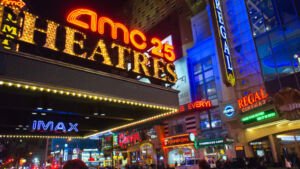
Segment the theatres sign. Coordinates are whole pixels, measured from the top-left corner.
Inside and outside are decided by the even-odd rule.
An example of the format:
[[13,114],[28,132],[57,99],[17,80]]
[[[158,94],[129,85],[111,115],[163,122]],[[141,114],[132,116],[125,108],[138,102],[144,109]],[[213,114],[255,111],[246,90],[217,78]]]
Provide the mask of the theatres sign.
[[[167,43],[163,44],[161,40],[155,37],[148,37],[142,32],[136,29],[129,30],[124,24],[114,21],[107,17],[102,16],[98,16],[96,12],[86,9],[77,9],[70,12],[67,17],[67,22],[73,26],[71,27],[61,25],[53,21],[41,19],[37,16],[25,11],[18,14],[14,13],[11,9],[2,7],[2,17],[1,32],[3,39],[1,39],[2,48],[12,50],[33,54],[90,68],[137,79],[141,77],[149,78],[152,81],[163,83],[174,84],[177,80],[177,76],[175,72],[175,67],[173,62],[176,58],[173,46]],[[73,27],[76,27],[85,31],[84,33]]]
[[239,99],[238,100],[238,106],[241,111],[244,112],[248,111],[263,105],[266,104],[268,98],[268,94],[266,92],[262,87],[260,90],[253,93],[251,93]]
[[212,104],[211,100],[200,100],[196,101],[183,105],[182,104],[179,108],[179,112],[187,112],[191,111],[204,110],[212,108]]

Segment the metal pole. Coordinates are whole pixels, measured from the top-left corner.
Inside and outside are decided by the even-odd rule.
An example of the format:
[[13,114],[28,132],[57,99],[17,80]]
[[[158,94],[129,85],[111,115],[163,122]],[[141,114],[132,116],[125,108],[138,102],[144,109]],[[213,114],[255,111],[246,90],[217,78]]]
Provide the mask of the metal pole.
[[46,167],[47,162],[48,152],[49,142],[49,138],[46,139],[46,144],[44,158],[44,163]]

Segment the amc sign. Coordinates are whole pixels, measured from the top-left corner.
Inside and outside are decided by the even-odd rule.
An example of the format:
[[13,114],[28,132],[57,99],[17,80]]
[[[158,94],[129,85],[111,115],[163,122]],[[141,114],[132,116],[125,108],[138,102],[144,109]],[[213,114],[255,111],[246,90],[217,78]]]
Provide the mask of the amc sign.
[[48,122],[41,120],[34,120],[32,126],[32,131],[36,131],[51,132],[64,132],[62,133],[71,132],[78,132],[78,123],[74,123],[68,122],[70,123],[58,122],[56,123],[52,121],[46,121]]

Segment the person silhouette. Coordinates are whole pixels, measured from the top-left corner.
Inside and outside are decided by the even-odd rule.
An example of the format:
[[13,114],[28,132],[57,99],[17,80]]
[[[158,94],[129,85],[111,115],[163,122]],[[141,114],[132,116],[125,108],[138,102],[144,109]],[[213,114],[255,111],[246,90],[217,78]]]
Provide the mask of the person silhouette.
[[84,162],[78,159],[73,159],[75,160],[70,160],[66,162],[63,166],[63,169],[88,169],[88,168]]

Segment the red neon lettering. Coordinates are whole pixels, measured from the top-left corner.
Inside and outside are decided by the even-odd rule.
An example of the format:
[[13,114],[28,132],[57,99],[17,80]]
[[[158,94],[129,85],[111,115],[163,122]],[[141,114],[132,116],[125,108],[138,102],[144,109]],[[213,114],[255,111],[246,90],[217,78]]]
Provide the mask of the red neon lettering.
[[[260,102],[268,98],[268,95],[262,87],[260,90],[253,93],[251,93],[246,96],[245,96],[240,99],[238,99],[238,104],[239,108],[244,110],[247,111],[245,110],[250,110],[249,106],[252,106],[254,108],[263,103],[260,103]],[[249,108],[245,109],[244,108],[248,107]]]
[[[147,46],[146,40],[146,36],[140,31],[135,29],[136,30],[132,30],[130,33],[130,40],[133,45],[138,49],[142,50],[146,48]],[[138,38],[143,42],[137,42],[136,37],[140,37]]]
[[[127,44],[131,43],[136,49],[143,50],[147,49],[147,38],[144,33],[140,31],[135,29],[130,31],[125,25],[121,23],[115,22],[111,19],[107,17],[101,17],[98,19],[97,13],[91,10],[87,9],[77,9],[70,12],[67,17],[67,22],[68,22],[85,29],[89,29],[94,32],[97,32],[97,28],[99,34],[102,35],[105,33],[105,29],[108,25],[111,30],[111,39],[118,39],[118,32],[122,31],[123,35],[123,43]],[[173,46],[168,44],[162,44],[161,40],[157,38],[151,38],[151,44],[155,46],[150,52],[157,57],[163,58],[168,61],[173,62],[176,58]],[[90,23],[86,23],[79,18],[84,15],[90,16]]]
[[[91,31],[96,32],[97,30],[97,13],[94,12],[94,11],[87,9],[76,9],[69,13],[69,15],[67,17],[67,22],[71,23],[85,29],[91,29]],[[87,15],[91,17],[90,25],[84,22],[79,20],[79,17],[83,15]]]
[[123,34],[123,42],[127,44],[129,44],[129,33],[128,28],[124,25],[120,23],[116,23],[112,20],[110,18],[104,17],[100,17],[98,23],[98,30],[99,34],[103,35],[105,32],[105,24],[108,24],[110,26],[111,30],[111,36],[113,39],[117,39],[118,37],[118,30],[122,30]]

